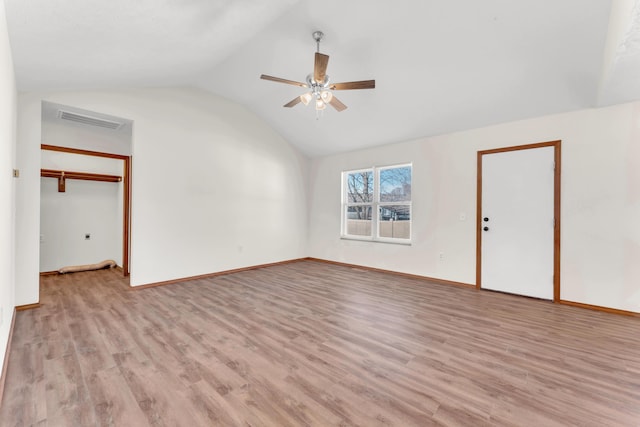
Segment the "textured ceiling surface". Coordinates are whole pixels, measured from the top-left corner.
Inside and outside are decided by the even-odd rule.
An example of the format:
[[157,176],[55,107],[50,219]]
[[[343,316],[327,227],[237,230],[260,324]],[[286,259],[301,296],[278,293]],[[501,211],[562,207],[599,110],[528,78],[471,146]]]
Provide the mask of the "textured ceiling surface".
[[[311,157],[458,131],[520,119],[640,99],[639,10],[636,0],[489,0],[479,1],[405,0],[390,1],[231,0],[4,0],[19,90],[63,90],[144,86],[191,85],[236,101],[263,118],[284,137]],[[334,92],[349,108],[339,113],[329,107],[318,119],[312,106],[281,107],[305,89],[258,79],[262,73],[302,82],[312,70],[316,46],[310,34],[319,29],[327,34],[319,49],[330,56],[328,72],[333,82],[376,79],[376,89]]]

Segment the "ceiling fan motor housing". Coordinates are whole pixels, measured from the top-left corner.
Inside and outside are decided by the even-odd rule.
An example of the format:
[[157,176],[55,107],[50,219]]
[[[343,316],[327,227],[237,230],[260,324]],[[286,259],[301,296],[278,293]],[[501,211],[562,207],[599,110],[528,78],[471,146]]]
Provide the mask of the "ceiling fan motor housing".
[[306,81],[309,88],[327,88],[329,85],[329,76],[325,74],[323,82],[316,82],[312,73],[306,76]]

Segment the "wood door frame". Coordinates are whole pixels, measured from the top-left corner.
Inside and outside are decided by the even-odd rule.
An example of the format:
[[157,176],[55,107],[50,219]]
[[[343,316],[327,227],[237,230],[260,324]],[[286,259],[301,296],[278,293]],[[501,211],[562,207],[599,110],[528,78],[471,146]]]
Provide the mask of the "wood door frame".
[[125,277],[130,276],[130,243],[131,211],[131,156],[101,152],[57,146],[41,144],[41,150],[53,151],[107,158],[115,159],[123,161],[123,210],[122,263],[123,272]]
[[561,140],[552,141],[508,147],[478,151],[477,154],[477,197],[476,220],[476,289],[482,289],[481,284],[481,274],[482,238],[481,227],[482,229],[482,159],[484,155],[500,153],[521,150],[534,149],[548,147],[554,147],[554,160],[555,164],[554,173],[554,217],[553,272],[553,303],[560,302],[560,254],[561,232]]

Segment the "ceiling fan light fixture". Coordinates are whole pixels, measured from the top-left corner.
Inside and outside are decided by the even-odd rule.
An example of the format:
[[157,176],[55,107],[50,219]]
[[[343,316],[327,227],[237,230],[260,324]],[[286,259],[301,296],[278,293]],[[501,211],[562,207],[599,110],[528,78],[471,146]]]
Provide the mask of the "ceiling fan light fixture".
[[316,110],[324,110],[326,107],[326,105],[324,101],[320,98],[316,99]]
[[333,94],[329,91],[325,90],[320,93],[320,96],[322,100],[325,104],[328,103],[330,103],[333,97]]
[[300,99],[301,101],[305,106],[308,105],[312,98],[312,97],[311,93],[308,92],[300,96]]

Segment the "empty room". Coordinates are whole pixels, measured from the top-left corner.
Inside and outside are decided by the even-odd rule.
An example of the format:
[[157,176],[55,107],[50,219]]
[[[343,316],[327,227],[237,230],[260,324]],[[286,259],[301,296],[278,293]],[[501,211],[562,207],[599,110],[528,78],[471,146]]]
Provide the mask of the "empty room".
[[286,0],[198,1],[0,0],[0,426],[640,426],[640,0],[335,1]]

